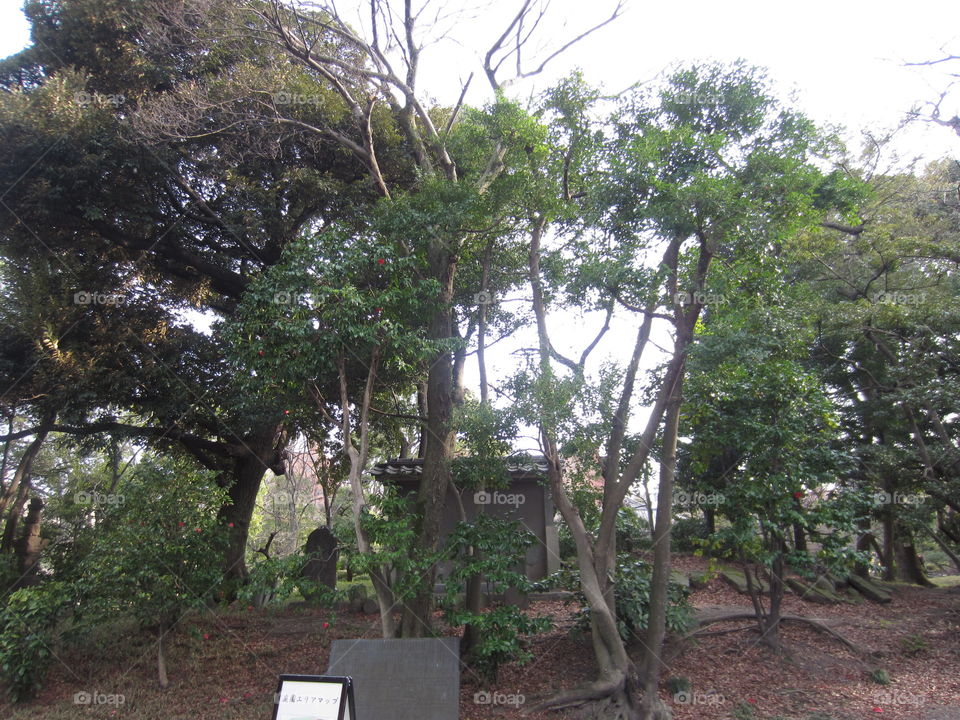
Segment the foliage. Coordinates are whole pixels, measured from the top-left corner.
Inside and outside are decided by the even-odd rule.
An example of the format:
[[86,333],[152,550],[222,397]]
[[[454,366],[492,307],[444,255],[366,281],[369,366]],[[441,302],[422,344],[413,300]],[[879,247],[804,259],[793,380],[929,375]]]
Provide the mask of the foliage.
[[[626,642],[642,639],[648,624],[652,568],[646,561],[629,555],[619,554],[617,560],[617,572],[614,590],[616,603],[618,628],[621,638]],[[688,602],[690,589],[671,580],[668,591],[667,627],[670,632],[683,632],[688,628],[692,618],[692,610]],[[579,585],[579,574],[570,568],[561,570],[542,584],[552,584],[573,591],[575,599],[581,606],[576,613],[576,628],[583,632],[590,628],[590,611]]]
[[238,590],[237,599],[242,605],[251,605],[255,607],[282,606],[294,592],[298,592],[311,603],[331,608],[338,598],[337,592],[314,580],[302,576],[302,569],[309,559],[300,551],[285,556],[266,558],[260,557],[251,565],[249,581]]
[[454,627],[471,625],[479,638],[472,650],[470,663],[486,680],[495,681],[500,666],[508,661],[523,664],[533,656],[524,649],[522,636],[543,632],[550,628],[551,622],[548,617],[529,617],[517,606],[507,603],[485,609],[478,614],[460,605],[457,595],[473,575],[481,575],[487,581],[490,592],[499,593],[511,588],[521,593],[531,591],[533,584],[517,567],[522,566],[526,551],[537,539],[516,523],[480,513],[473,523],[460,522],[447,538],[445,550],[453,562],[453,569],[446,579],[445,618]]
[[371,544],[371,552],[356,556],[354,565],[357,572],[369,572],[376,567],[385,567],[397,572],[396,581],[391,588],[396,602],[403,603],[415,595],[421,579],[431,566],[442,557],[442,549],[430,554],[416,548],[416,539],[414,501],[412,497],[403,495],[394,485],[384,485],[378,493],[371,493],[368,497],[368,505],[361,519]]
[[703,518],[697,517],[681,517],[674,520],[671,530],[671,547],[679,552],[693,553],[702,550],[704,546],[704,541],[709,539],[708,528]]
[[89,529],[92,539],[89,555],[83,561],[75,582],[80,600],[78,614],[84,622],[95,623],[116,613],[130,613],[145,627],[170,627],[187,609],[207,606],[213,600],[223,572],[211,559],[219,556],[226,541],[227,529],[217,515],[223,503],[223,494],[208,472],[198,470],[183,460],[148,457],[135,466],[121,488],[125,502],[107,508],[98,526]]
[[71,603],[71,589],[65,583],[51,582],[43,585],[23,588],[8,595],[0,610],[0,677],[13,700],[20,701],[31,698],[41,686],[44,675],[53,657],[53,646],[55,642],[58,622]]

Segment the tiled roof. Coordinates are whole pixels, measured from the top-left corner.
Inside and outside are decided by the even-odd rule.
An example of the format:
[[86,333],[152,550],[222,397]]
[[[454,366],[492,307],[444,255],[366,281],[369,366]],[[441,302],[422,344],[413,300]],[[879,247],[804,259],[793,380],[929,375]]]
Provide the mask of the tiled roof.
[[[394,477],[420,476],[422,473],[423,459],[396,459],[386,462],[376,464],[368,473],[377,477],[383,476]],[[509,473],[513,476],[537,475],[546,476],[548,469],[547,461],[541,456],[526,456],[514,458],[505,458]]]

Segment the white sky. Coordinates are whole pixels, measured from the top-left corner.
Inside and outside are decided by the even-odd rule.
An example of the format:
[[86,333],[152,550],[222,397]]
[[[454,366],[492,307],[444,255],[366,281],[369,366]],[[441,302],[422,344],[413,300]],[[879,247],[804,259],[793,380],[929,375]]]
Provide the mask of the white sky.
[[[856,147],[860,127],[881,132],[898,124],[913,105],[935,99],[949,86],[948,70],[960,74],[960,63],[930,67],[905,67],[903,63],[937,59],[948,53],[960,54],[960,4],[953,0],[915,0],[908,2],[845,0],[809,0],[803,3],[768,0],[679,0],[652,2],[628,1],[625,15],[555,61],[535,83],[515,88],[517,93],[529,93],[578,66],[589,80],[614,93],[640,81],[650,81],[677,63],[704,60],[730,61],[739,58],[767,67],[782,96],[793,96],[797,105],[819,122],[847,126],[849,143]],[[463,5],[478,5],[485,10],[451,23],[450,33],[459,43],[444,41],[427,49],[422,60],[424,85],[440,102],[453,103],[463,78],[479,68],[477,60],[517,4],[516,0],[495,0],[489,5],[463,0]],[[554,0],[545,36],[560,43],[610,13],[610,0]],[[928,160],[960,152],[960,137],[941,127],[916,123],[898,137],[896,146],[902,157],[924,156]],[[0,9],[0,57],[10,55],[29,43],[29,31],[17,0],[3,0]],[[573,352],[587,334],[563,318],[564,330],[557,333],[557,345]],[[633,332],[612,334],[601,353],[621,356],[628,352]],[[501,376],[514,363],[504,349],[491,355],[491,378]],[[960,113],[960,90],[946,99],[942,111],[945,118]],[[483,101],[484,78],[475,76],[471,101]],[[476,383],[475,365],[471,364],[467,382]],[[341,10],[357,2],[341,0]],[[438,7],[451,7],[449,0],[443,0]]]

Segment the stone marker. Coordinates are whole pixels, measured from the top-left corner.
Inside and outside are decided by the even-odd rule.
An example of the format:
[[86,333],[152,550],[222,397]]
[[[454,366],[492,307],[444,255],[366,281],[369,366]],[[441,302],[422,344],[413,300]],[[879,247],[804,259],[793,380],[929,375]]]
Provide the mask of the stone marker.
[[459,638],[426,638],[422,639],[380,639],[334,640],[331,646],[328,674],[353,678],[357,715],[360,720],[386,718],[393,720],[457,720],[459,716],[460,665],[459,654]]
[[832,592],[817,584],[811,585],[807,585],[803,582],[795,578],[786,578],[785,583],[792,591],[804,601],[822,604],[836,604],[842,601]]
[[309,558],[301,572],[302,576],[324,585],[331,589],[335,589],[337,580],[337,562],[339,557],[338,540],[327,527],[320,527],[312,532],[308,537],[304,550]]
[[[730,567],[724,567],[720,569],[720,577],[729,585],[738,591],[744,594],[749,594],[749,590],[744,572],[738,569]],[[758,582],[756,578],[751,575],[754,587],[759,589],[762,594],[769,594],[770,590],[767,581],[762,579]]]
[[889,591],[878,583],[872,580],[863,578],[854,574],[850,574],[847,579],[850,585],[862,595],[873,602],[882,603],[888,603],[892,601],[892,596]]

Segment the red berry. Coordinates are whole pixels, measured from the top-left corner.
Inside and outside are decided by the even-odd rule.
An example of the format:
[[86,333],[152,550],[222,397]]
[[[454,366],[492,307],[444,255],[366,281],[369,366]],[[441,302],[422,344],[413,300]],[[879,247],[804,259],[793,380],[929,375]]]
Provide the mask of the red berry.
[[196,529],[195,527],[195,532],[199,533],[202,532],[201,528],[197,527]]
[[233,522],[229,522],[231,523],[228,523],[228,527],[232,528],[234,527],[234,523]]
[[327,622],[323,622],[322,624],[322,628],[324,629],[328,629],[329,627],[329,623]]
[[385,259],[381,258],[379,259],[378,260],[378,264],[382,265],[386,263]]
[[186,524],[185,523],[181,521],[179,522],[178,523],[178,527],[182,527]]
[[202,635],[204,640],[209,640],[209,634],[206,633]]
[[796,499],[800,499],[803,497],[803,493],[801,491],[797,491],[793,493],[793,497]]
[[265,353],[263,350],[259,350],[258,353],[258,355],[262,357],[263,355],[264,357]]

